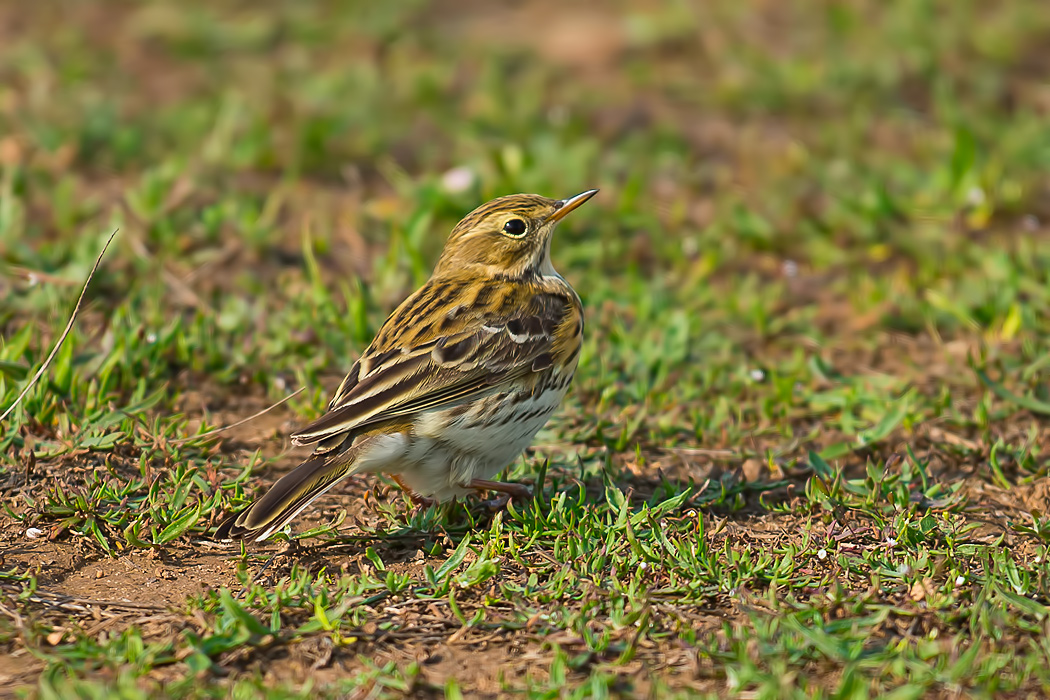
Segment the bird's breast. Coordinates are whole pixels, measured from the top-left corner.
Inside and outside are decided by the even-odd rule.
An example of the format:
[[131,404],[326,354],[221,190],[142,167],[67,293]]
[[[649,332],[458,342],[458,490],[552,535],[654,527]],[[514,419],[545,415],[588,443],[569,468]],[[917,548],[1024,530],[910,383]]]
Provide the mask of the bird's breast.
[[572,378],[572,372],[550,371],[535,377],[535,381],[521,382],[499,389],[495,392],[458,406],[424,413],[415,421],[414,434],[435,440],[454,452],[475,454],[496,461],[511,461],[530,444],[533,438],[559,406],[566,393]]

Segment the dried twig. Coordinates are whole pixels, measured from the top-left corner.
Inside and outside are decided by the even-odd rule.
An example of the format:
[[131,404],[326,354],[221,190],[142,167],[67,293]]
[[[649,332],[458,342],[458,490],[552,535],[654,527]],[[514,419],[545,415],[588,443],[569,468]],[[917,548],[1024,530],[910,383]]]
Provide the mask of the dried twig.
[[705,456],[715,458],[736,458],[740,456],[732,450],[724,449],[692,448],[679,448],[673,447],[671,448],[665,448],[667,452],[680,455],[691,456]]
[[211,430],[202,434],[190,436],[176,440],[169,441],[169,444],[180,445],[193,440],[197,440],[207,438],[226,431],[233,429],[251,421],[263,415],[273,409],[283,404],[304,391],[306,387],[300,387],[299,389],[266,408],[259,411],[254,414],[232,424]]
[[96,272],[106,251],[119,229],[115,229],[103,247],[85,281],[80,295],[63,332],[54,345],[49,355],[37,372],[16,399],[0,417],[0,421],[4,420],[20,403],[42,376],[51,363],[70,332],[83,303],[88,287]]

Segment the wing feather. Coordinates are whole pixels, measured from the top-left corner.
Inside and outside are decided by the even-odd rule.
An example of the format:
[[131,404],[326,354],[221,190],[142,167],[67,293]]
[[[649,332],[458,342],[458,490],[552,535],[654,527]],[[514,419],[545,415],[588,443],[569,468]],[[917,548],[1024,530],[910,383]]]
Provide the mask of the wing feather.
[[[504,313],[457,314],[448,332],[420,337],[407,337],[405,332],[383,332],[390,324],[413,318],[413,314],[394,312],[377,336],[377,344],[385,337],[407,341],[393,347],[373,344],[356,364],[338,390],[329,407],[329,412],[291,436],[294,443],[302,445],[331,439],[389,419],[454,405],[474,399],[507,382],[551,367],[556,330],[569,310],[570,300],[545,293],[531,296],[525,304],[510,306],[518,310]],[[421,295],[416,301],[431,301]]]

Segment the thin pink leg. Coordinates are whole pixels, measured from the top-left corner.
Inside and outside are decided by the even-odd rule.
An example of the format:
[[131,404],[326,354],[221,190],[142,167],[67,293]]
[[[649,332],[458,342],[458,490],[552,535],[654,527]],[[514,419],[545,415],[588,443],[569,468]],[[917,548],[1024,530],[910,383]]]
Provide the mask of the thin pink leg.
[[480,479],[474,479],[466,485],[471,489],[480,490],[490,490],[505,494],[510,498],[521,500],[527,500],[532,498],[532,489],[522,484],[495,481]]
[[427,508],[435,503],[432,499],[421,496],[417,494],[403,482],[401,478],[397,475],[391,475],[391,477],[408,496],[411,502],[414,506]]

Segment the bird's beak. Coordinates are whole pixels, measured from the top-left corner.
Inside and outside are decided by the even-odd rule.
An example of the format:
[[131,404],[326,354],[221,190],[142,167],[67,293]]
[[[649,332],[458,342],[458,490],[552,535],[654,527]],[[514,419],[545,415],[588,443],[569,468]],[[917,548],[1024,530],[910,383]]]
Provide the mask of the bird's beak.
[[557,203],[557,207],[547,220],[553,223],[558,222],[569,213],[587,201],[599,191],[598,189],[592,189],[570,198],[559,200]]

